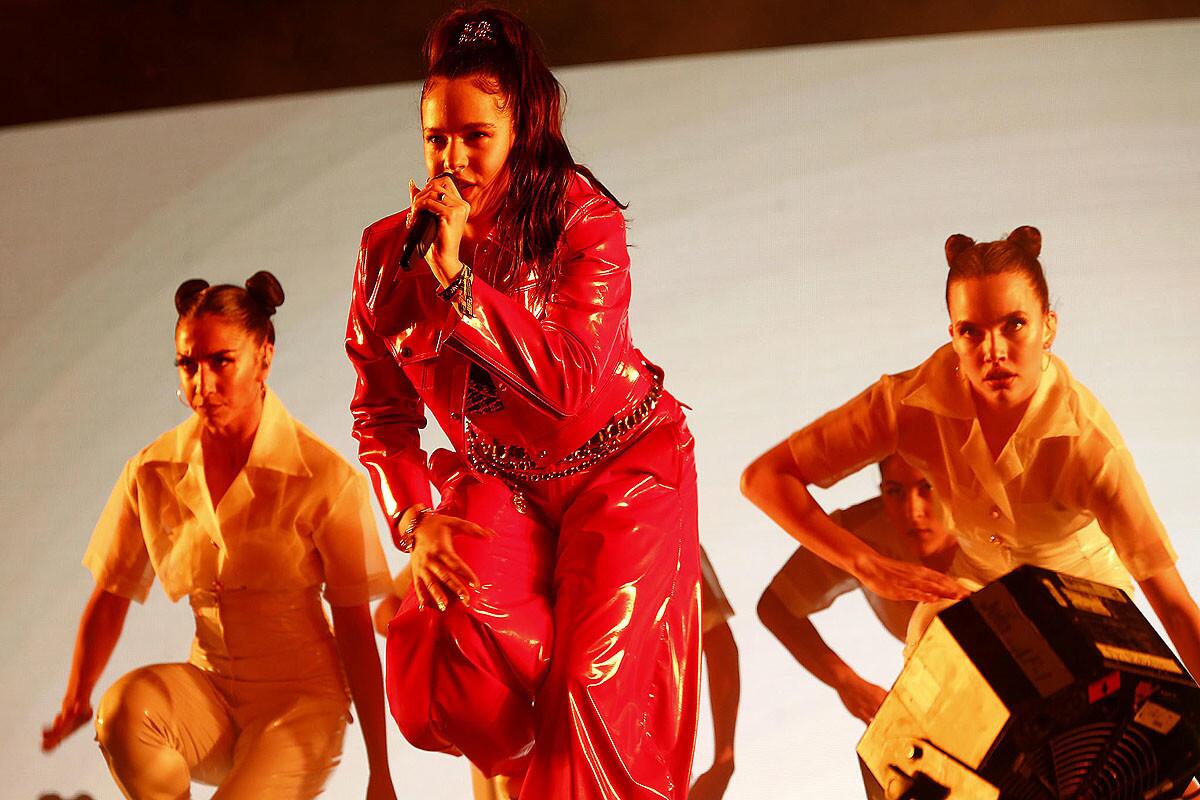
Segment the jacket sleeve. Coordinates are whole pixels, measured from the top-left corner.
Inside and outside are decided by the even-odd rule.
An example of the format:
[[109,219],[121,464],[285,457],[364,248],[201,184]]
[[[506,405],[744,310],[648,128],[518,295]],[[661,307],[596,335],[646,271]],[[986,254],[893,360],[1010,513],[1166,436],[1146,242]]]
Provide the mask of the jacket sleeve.
[[625,239],[625,222],[619,208],[605,196],[595,194],[574,212],[564,231],[561,245],[562,275],[548,296],[543,317],[537,318],[520,301],[505,295],[477,277],[472,278],[471,308],[452,323],[449,341],[550,413],[559,417],[572,416],[583,408],[602,380],[616,371],[612,362],[628,349],[628,314],[630,294],[629,258]]
[[390,524],[392,535],[396,536],[395,523],[406,508],[416,502],[431,503],[431,495],[426,464],[426,455],[420,444],[419,430],[425,426],[424,404],[404,372],[374,328],[365,303],[370,291],[366,260],[369,230],[364,233],[357,264],[346,336],[346,351],[358,377],[351,406],[353,436],[359,443],[359,459],[369,474],[377,497]]

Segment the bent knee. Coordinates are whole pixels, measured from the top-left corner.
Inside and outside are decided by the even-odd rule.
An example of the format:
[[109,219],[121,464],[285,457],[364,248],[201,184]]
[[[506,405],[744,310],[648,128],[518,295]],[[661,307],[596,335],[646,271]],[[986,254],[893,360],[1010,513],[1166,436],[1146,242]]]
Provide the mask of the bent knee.
[[107,748],[111,745],[137,735],[147,725],[147,721],[159,716],[168,709],[169,699],[165,682],[153,667],[142,667],[124,675],[105,692],[98,706],[95,718],[96,737],[101,746]]

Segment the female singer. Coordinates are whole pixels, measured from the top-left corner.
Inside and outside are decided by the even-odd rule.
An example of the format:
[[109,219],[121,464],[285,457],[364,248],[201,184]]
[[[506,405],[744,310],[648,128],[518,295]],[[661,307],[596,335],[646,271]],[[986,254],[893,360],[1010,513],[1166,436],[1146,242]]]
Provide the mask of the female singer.
[[[1037,229],[1025,225],[1001,241],[978,243],[959,233],[946,240],[949,341],[915,369],[882,378],[857,397],[805,427],[756,460],[743,475],[743,492],[786,530],[819,555],[857,577],[870,590],[887,597],[927,601],[964,596],[966,590],[949,576],[884,557],[829,519],[812,498],[807,484],[825,487],[894,451],[926,476],[953,516],[960,548],[950,575],[983,584],[1022,564],[1032,564],[1130,589],[1137,580],[1190,671],[1200,675],[1200,612],[1174,566],[1175,554],[1117,429],[1099,402],[1050,351],[1058,326],[1040,261],[1041,237]],[[923,626],[910,626],[910,646]]]
[[[489,775],[509,775],[523,800],[566,797],[683,798],[687,791],[698,703],[698,553],[693,445],[680,406],[662,387],[662,373],[633,347],[628,325],[630,274],[621,206],[588,170],[574,162],[561,133],[561,88],[543,62],[525,25],[508,12],[487,8],[453,12],[436,24],[427,38],[421,121],[429,182],[411,190],[411,209],[368,226],[361,241],[346,346],[359,375],[352,409],[361,451],[400,549],[411,549],[413,589],[390,626],[387,682],[390,707],[406,737],[422,748],[462,753]],[[429,466],[418,440],[427,405],[455,448],[437,452]],[[424,260],[406,271],[398,265],[407,234],[421,232],[432,217],[432,243]],[[430,479],[440,490],[440,506],[430,509]]]
[[[214,797],[312,798],[319,794],[340,753],[348,712],[347,684],[357,710],[370,762],[368,800],[394,800],[387,759],[381,671],[367,601],[388,588],[388,571],[371,516],[366,479],[290,415],[266,383],[275,348],[272,315],[283,300],[282,288],[269,272],[258,272],[242,287],[187,280],[176,292],[179,395],[195,413],[129,460],[95,529],[84,560],[97,582],[80,623],[68,685],[59,714],[43,734],[43,750],[50,750],[92,716],[90,695],[119,638],[131,598],[143,603],[155,576],[173,601],[187,594],[195,617],[196,635],[188,662],[141,667],[119,679],[103,696],[96,717],[97,738],[117,785],[128,798],[187,798],[192,780],[220,786]],[[321,588],[332,608],[333,636],[321,604]]]

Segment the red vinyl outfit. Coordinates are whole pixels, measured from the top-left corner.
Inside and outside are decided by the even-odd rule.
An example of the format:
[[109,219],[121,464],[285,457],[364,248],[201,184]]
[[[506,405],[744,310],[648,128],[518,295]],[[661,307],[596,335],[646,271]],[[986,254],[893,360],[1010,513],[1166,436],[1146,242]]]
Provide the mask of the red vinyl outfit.
[[[621,209],[578,174],[568,191],[566,222],[559,246],[561,274],[542,302],[534,274],[524,264],[511,275],[497,276],[504,244],[490,235],[477,249],[468,307],[461,311],[436,295],[437,281],[424,263],[407,273],[396,267],[406,229],[404,212],[367,227],[360,247],[346,346],[359,378],[351,408],[361,456],[392,525],[413,502],[430,502],[431,482],[440,489],[440,512],[469,519],[499,534],[492,540],[456,535],[453,545],[483,582],[468,603],[420,610],[411,592],[389,627],[386,683],[391,711],[405,736],[416,746],[435,751],[460,751],[488,774],[524,775],[521,800],[686,798],[697,723],[700,642],[695,468],[692,439],[677,401],[661,388],[661,372],[633,348],[628,323],[631,278]],[[418,436],[427,406],[449,438],[455,451],[438,450],[428,464]]]

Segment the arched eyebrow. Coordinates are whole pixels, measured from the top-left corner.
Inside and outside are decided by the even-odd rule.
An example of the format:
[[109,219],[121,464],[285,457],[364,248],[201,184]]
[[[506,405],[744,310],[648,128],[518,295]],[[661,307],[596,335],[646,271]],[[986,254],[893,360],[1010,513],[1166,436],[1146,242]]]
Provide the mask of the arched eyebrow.
[[205,360],[221,356],[230,357],[236,354],[236,350],[231,348],[213,351],[209,353],[196,355],[197,354],[189,355],[177,352],[176,357],[176,361],[194,361]]
[[[497,126],[493,123],[483,122],[468,122],[458,127],[459,130],[483,130],[489,132],[494,132]],[[426,135],[435,134],[444,134],[447,130],[439,127],[425,127],[423,130]]]
[[961,334],[965,328],[970,327],[978,328],[978,324],[971,320],[967,319],[963,319],[954,322],[953,326],[956,333]]
[[1006,313],[999,316],[994,322],[988,323],[979,323],[969,319],[964,319],[953,322],[953,325],[956,332],[961,332],[962,328],[966,326],[981,327],[988,327],[992,325],[1002,324],[1007,322],[1024,320],[1029,318],[1029,313],[1023,310],[1018,309]]

